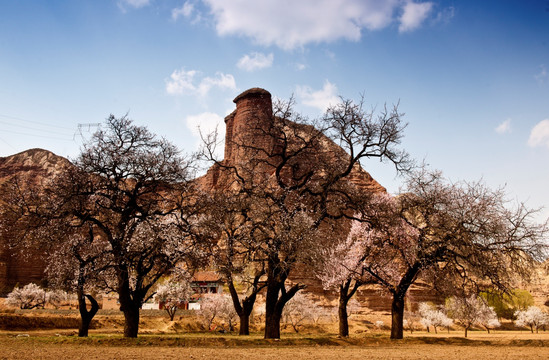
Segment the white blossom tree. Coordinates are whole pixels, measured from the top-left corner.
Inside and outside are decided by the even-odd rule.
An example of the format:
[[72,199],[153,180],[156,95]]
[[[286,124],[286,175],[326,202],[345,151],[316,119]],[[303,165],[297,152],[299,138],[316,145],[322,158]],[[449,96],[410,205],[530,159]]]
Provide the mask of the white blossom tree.
[[294,331],[297,333],[299,332],[299,328],[303,325],[303,323],[314,318],[315,314],[319,312],[318,306],[314,302],[310,297],[301,292],[299,292],[289,301],[284,308],[283,317],[285,323],[291,325]]
[[[219,294],[205,294],[201,297],[200,304],[200,308],[198,315],[208,330],[213,330],[215,326],[220,325],[222,326],[222,331],[225,331],[224,325],[227,324],[229,331],[233,331],[236,320],[239,317],[234,308],[232,299],[229,295]],[[216,319],[218,320],[219,324],[216,324]]]
[[495,327],[499,322],[497,320],[497,316],[493,308],[489,307],[484,299],[474,294],[468,297],[463,296],[459,297],[455,296],[447,300],[446,307],[448,314],[459,324],[464,328],[465,333],[465,337],[467,337],[468,330],[474,325],[483,326],[487,329]]
[[515,312],[515,318],[516,316],[515,325],[522,327],[529,327],[533,334],[535,328],[536,333],[538,333],[539,328],[549,324],[549,315],[541,310],[539,307],[534,306],[530,306],[527,310],[519,310]]
[[25,309],[44,308],[47,300],[46,291],[35,283],[30,283],[21,288],[15,287],[7,296],[6,301],[8,305],[13,306],[19,307],[21,309]]
[[419,304],[418,314],[420,315],[420,323],[427,328],[428,332],[431,325],[434,329],[437,334],[437,328],[444,327],[449,328],[453,323],[452,319],[448,318],[446,314],[442,310],[435,307],[427,303],[424,302]]
[[194,292],[191,287],[188,278],[183,279],[179,277],[175,280],[171,280],[158,286],[155,296],[155,300],[162,305],[168,315],[172,322],[178,309],[178,308],[190,300]]
[[96,132],[88,143],[84,145],[80,154],[74,161],[75,168],[67,173],[62,192],[63,198],[61,210],[71,222],[93,227],[94,233],[108,244],[108,268],[100,273],[104,286],[116,292],[125,318],[124,337],[137,337],[139,325],[139,311],[142,305],[152,294],[152,290],[159,279],[169,274],[179,262],[192,260],[200,253],[195,242],[197,209],[200,203],[190,181],[193,175],[192,159],[183,158],[176,147],[164,139],[157,137],[144,127],[136,126],[127,117],[117,118],[111,115],[106,122],[105,127]]

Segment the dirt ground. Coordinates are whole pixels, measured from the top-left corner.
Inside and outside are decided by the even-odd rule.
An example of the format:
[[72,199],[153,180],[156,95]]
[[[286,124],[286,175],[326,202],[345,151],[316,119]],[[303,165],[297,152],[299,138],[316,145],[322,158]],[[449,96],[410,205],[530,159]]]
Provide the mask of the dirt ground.
[[182,313],[176,321],[170,322],[162,312],[144,312],[140,326],[140,336],[136,339],[122,338],[123,318],[118,312],[105,312],[97,316],[89,338],[77,338],[75,329],[78,324],[78,314],[73,311],[2,311],[0,315],[0,359],[87,359],[274,359],[278,360],[289,359],[458,359],[549,359],[549,331],[532,334],[528,331],[498,330],[490,334],[481,330],[470,331],[468,339],[464,339],[462,330],[441,331],[437,334],[417,331],[412,334],[406,331],[404,340],[390,341],[388,329],[378,330],[371,325],[379,316],[368,319],[355,319],[351,326],[351,338],[342,340],[336,336],[337,324],[331,323],[306,327],[297,335],[289,328],[283,330],[281,340],[263,340],[260,327],[254,328],[254,335],[247,337],[206,331],[197,325],[196,316]]
[[92,334],[89,339],[79,339],[75,336],[40,332],[21,333],[6,331],[0,333],[0,359],[197,359],[274,359],[278,360],[291,358],[300,359],[493,359],[549,359],[549,334],[532,334],[525,332],[505,332],[493,334],[473,333],[465,340],[458,331],[447,334],[424,334],[407,335],[404,340],[392,341],[388,338],[388,333],[371,334],[343,340],[327,335],[319,336],[295,335],[276,341],[263,341],[259,334],[243,339],[235,335],[206,335],[195,334],[175,336],[171,335],[144,335],[137,339],[125,339],[118,335]]

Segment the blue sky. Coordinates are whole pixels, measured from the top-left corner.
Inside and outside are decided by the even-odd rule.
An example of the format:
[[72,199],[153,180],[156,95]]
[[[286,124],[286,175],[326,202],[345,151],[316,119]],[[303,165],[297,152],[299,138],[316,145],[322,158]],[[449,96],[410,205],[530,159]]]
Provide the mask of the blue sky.
[[[483,179],[492,186],[506,186],[511,200],[526,201],[531,207],[549,206],[549,1],[537,0],[510,1],[318,0],[125,0],[51,1],[0,1],[0,156],[7,156],[34,147],[45,148],[63,156],[75,157],[82,143],[91,133],[109,114],[121,116],[127,113],[137,124],[144,125],[189,152],[198,148],[197,124],[207,131],[216,125],[235,107],[231,100],[242,91],[257,86],[269,90],[275,97],[287,99],[294,94],[299,112],[314,118],[339,96],[358,100],[363,93],[367,104],[378,108],[398,102],[408,124],[403,145],[415,159],[423,159],[455,181]],[[365,168],[392,192],[397,192],[400,181],[389,166],[365,162]]]

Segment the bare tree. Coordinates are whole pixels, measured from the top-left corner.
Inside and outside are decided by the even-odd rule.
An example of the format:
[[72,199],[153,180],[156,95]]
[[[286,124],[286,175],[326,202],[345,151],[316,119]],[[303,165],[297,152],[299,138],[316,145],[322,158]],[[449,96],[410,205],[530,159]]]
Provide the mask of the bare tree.
[[450,285],[449,279],[457,280],[459,288],[482,288],[495,287],[501,289],[509,289],[513,275],[528,276],[532,262],[541,258],[545,248],[542,241],[547,231],[546,224],[537,224],[532,220],[537,211],[528,209],[522,203],[514,209],[509,209],[502,190],[490,190],[483,183],[446,183],[439,172],[430,172],[423,169],[410,178],[404,191],[397,197],[380,196],[375,212],[369,218],[374,224],[358,223],[356,233],[352,236],[362,236],[369,239],[370,246],[364,247],[367,254],[363,268],[374,280],[393,295],[391,338],[400,339],[403,335],[403,316],[406,294],[410,286],[421,276],[441,291],[445,285]]
[[239,317],[239,335],[249,335],[249,328],[250,318],[258,294],[267,284],[260,279],[265,275],[265,271],[262,267],[264,263],[254,261],[255,245],[253,236],[254,220],[250,218],[248,210],[250,206],[248,197],[235,194],[228,196],[223,192],[218,192],[211,195],[207,213],[210,215],[204,219],[201,226],[209,228],[212,237],[217,240],[212,248],[211,253],[215,267],[225,278],[235,310]]
[[[235,193],[246,196],[252,205],[247,210],[247,217],[253,221],[252,241],[247,248],[251,253],[248,258],[263,264],[257,267],[265,270],[266,295],[265,338],[279,338],[281,317],[285,304],[305,285],[297,283],[287,287],[286,280],[296,265],[310,263],[320,256],[319,251],[329,239],[321,237],[328,232],[320,230],[335,227],[338,220],[353,217],[359,200],[363,198],[364,192],[349,179],[360,171],[360,161],[369,158],[377,158],[391,162],[399,169],[407,164],[406,154],[397,148],[403,129],[397,109],[382,111],[379,116],[363,111],[362,105],[345,100],[340,104],[330,109],[322,119],[313,123],[293,112],[293,102],[275,104],[274,110],[247,120],[248,131],[243,135],[233,134],[227,140],[241,157],[237,163],[228,160],[217,162],[214,158],[216,139],[207,137],[204,155],[215,163],[215,168],[224,174],[228,194]],[[265,92],[258,91],[252,95],[262,101],[266,98]]]
[[[127,117],[117,118],[111,115],[105,123],[105,128],[96,132],[67,170],[53,182],[44,187],[46,195],[34,199],[30,196],[20,198],[19,207],[24,215],[32,215],[26,223],[29,230],[35,229],[49,234],[46,241],[56,258],[57,270],[53,267],[50,272],[59,274],[64,264],[68,266],[70,276],[63,280],[76,282],[78,295],[83,322],[89,322],[98,305],[84,289],[92,281],[104,289],[116,291],[125,317],[124,337],[136,337],[138,333],[139,311],[142,305],[152,294],[152,288],[160,278],[168,274],[180,262],[196,259],[198,243],[192,240],[200,234],[195,226],[198,216],[199,199],[191,184],[192,173],[192,160],[181,157],[176,147],[163,139],[159,139],[145,128],[134,125]],[[92,302],[91,314],[86,312],[85,298]]]
[[[83,337],[88,335],[89,325],[100,307],[91,292],[104,288],[101,274],[111,266],[108,242],[97,235],[97,227],[92,224],[87,224],[75,220],[65,208],[68,202],[67,189],[73,186],[77,173],[75,169],[66,165],[62,172],[45,179],[30,179],[25,176],[15,177],[4,195],[8,200],[9,206],[4,206],[3,222],[11,233],[12,247],[20,252],[25,258],[34,254],[42,254],[47,263],[45,274],[50,288],[76,292],[81,318],[78,336]],[[72,207],[86,206],[72,201]],[[86,299],[92,307],[87,309]]]

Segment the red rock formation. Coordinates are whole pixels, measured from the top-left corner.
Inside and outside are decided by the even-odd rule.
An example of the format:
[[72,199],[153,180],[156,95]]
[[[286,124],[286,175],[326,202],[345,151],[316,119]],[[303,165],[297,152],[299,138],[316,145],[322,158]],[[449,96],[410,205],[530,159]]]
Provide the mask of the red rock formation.
[[[69,161],[48,151],[40,149],[32,149],[7,157],[0,158],[0,194],[4,194],[6,190],[6,186],[17,176],[23,179],[22,186],[27,181],[37,183],[54,175],[70,165]],[[31,282],[37,283],[41,283],[43,279],[45,266],[44,254],[36,253],[27,254],[23,255],[8,248],[7,243],[7,239],[0,239],[0,295],[4,294],[12,289],[17,283],[21,286]],[[0,206],[5,199],[0,195]]]

